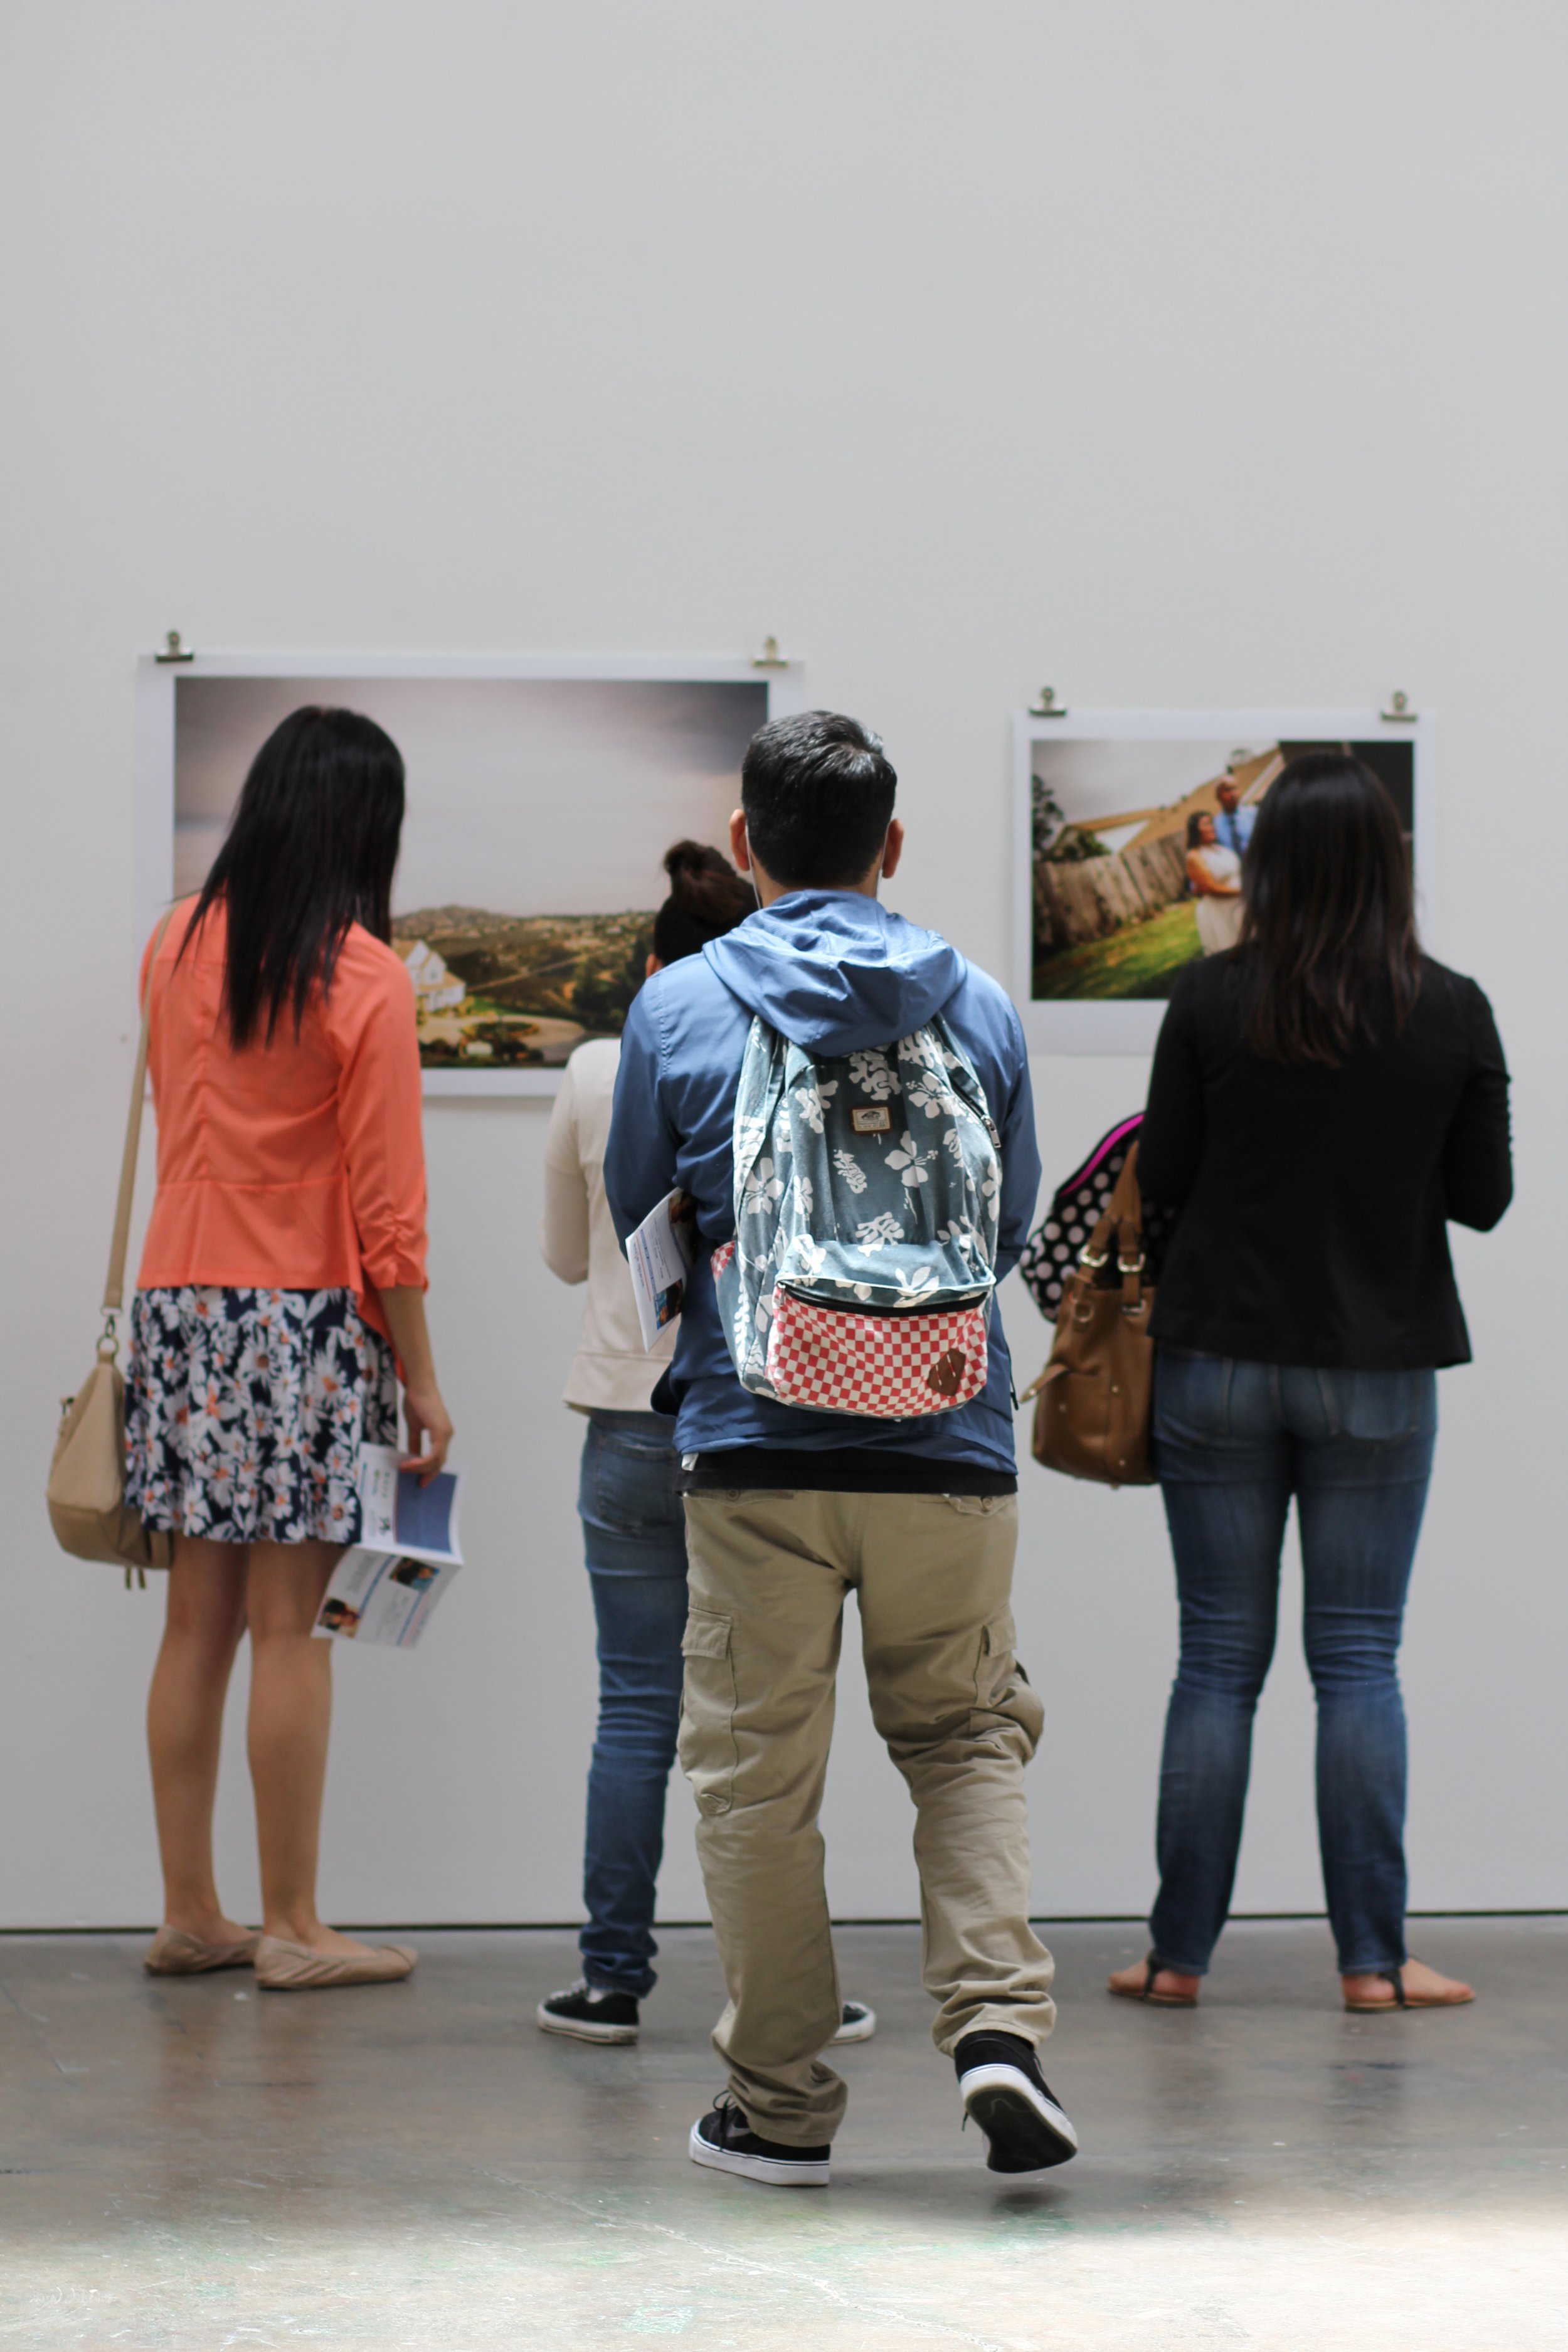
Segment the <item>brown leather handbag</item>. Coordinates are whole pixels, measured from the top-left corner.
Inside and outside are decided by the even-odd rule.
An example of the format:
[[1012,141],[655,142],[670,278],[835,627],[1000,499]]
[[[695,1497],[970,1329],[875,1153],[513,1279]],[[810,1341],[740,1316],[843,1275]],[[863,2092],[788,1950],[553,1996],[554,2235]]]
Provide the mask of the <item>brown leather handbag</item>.
[[[1111,1197],[1066,1284],[1057,1315],[1055,1341],[1044,1370],[1025,1395],[1036,1400],[1032,1450],[1037,1462],[1068,1475],[1116,1486],[1154,1483],[1150,1434],[1154,1348],[1148,1330],[1156,1293],[1145,1280],[1142,1205],[1136,1176],[1137,1145],[1129,1154]],[[1115,1276],[1110,1273],[1113,1239]]]

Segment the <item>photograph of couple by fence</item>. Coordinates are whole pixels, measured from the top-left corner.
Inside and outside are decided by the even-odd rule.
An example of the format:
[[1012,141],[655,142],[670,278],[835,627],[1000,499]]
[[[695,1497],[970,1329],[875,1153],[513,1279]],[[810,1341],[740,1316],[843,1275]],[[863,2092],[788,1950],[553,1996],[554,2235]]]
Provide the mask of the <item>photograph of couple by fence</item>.
[[[1239,925],[1241,866],[1259,807],[1288,761],[1305,751],[1331,747],[1284,739],[1237,746],[1214,740],[1069,740],[1035,741],[1030,767],[1031,995],[1036,1002],[1169,997],[1178,972],[1192,961],[1235,946]],[[1408,845],[1414,840],[1415,744],[1380,740],[1342,745],[1366,762],[1391,791]]]

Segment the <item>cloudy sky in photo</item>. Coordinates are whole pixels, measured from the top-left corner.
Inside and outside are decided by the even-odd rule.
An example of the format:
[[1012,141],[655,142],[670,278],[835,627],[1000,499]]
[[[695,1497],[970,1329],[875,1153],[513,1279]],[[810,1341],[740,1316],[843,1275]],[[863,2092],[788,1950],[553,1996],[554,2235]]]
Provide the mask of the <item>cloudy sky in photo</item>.
[[304,702],[346,705],[377,720],[400,746],[408,773],[408,810],[395,896],[395,911],[457,903],[510,914],[605,913],[658,905],[668,889],[660,861],[672,841],[688,835],[727,849],[727,817],[739,800],[739,766],[748,739],[767,716],[764,685],[546,680],[361,678],[180,678],[176,693],[176,894],[200,887],[257,749],[280,719]]
[[1093,821],[1170,804],[1225,771],[1233,753],[1241,749],[1250,754],[1268,748],[1262,742],[1244,746],[1236,740],[1113,740],[1035,742],[1032,771],[1052,789],[1067,821]]

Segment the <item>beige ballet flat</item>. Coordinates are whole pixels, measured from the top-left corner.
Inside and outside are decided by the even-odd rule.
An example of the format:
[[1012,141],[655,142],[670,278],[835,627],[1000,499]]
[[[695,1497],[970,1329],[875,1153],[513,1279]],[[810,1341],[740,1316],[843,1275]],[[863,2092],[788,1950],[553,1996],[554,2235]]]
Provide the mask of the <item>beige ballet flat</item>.
[[416,1964],[417,1953],[410,1948],[394,1945],[372,1948],[363,1956],[337,1956],[263,1933],[259,1940],[255,1965],[258,1985],[268,1990],[324,1989],[398,1981],[408,1977]]
[[164,1925],[160,1927],[143,1958],[142,1967],[151,1974],[186,1975],[254,1965],[261,1937],[256,1933],[237,1943],[208,1943],[188,1933]]

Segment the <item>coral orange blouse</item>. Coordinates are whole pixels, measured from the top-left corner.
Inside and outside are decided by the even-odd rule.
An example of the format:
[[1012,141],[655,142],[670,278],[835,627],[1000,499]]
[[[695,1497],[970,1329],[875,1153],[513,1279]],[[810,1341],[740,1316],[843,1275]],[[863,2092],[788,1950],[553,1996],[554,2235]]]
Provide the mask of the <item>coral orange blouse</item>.
[[142,998],[152,987],[149,1066],[158,1120],[158,1187],[138,1278],[142,1288],[197,1286],[355,1290],[367,1322],[385,1331],[376,1293],[389,1286],[425,1286],[426,1194],[421,1118],[421,1082],[412,985],[399,956],[356,924],[345,934],[328,993],[312,992],[297,1039],[290,1008],[285,1008],[270,1044],[234,1050],[222,1004],[226,919],[216,904],[186,955],[178,957],[196,901],[177,908],[150,975],[151,942],[142,962]]

